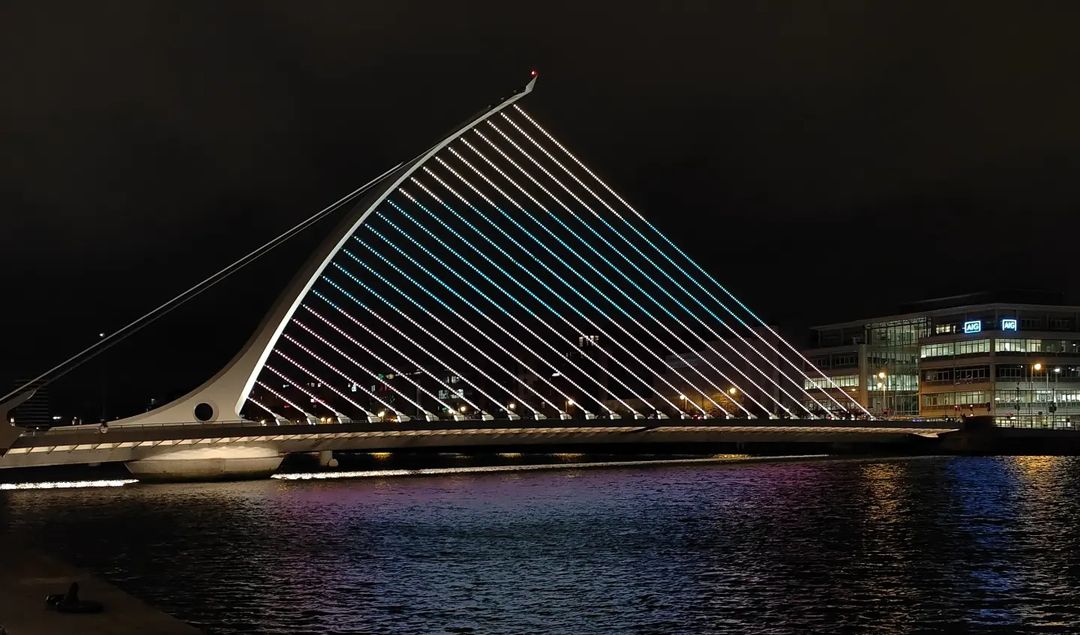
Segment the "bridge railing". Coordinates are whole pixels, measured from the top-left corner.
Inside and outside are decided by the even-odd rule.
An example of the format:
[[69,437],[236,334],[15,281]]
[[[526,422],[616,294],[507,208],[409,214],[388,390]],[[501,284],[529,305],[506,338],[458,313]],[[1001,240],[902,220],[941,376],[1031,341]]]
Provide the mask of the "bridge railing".
[[[469,426],[474,427],[598,427],[639,426],[644,428],[700,426],[715,427],[762,427],[896,428],[935,429],[959,427],[959,422],[946,418],[933,418],[888,420],[815,419],[811,420],[793,419],[622,419],[582,419],[562,420],[553,418],[543,420],[521,419],[514,420],[506,419],[487,420],[473,419],[461,421],[444,420],[433,422],[416,419],[404,423],[388,420],[377,423],[354,421],[347,425],[351,427],[402,427],[412,429],[428,427],[437,428]],[[303,422],[284,422],[238,419],[214,421],[210,423],[186,421],[147,423],[128,423],[110,426],[106,423],[57,426],[46,429],[26,429],[21,437],[37,437],[78,434],[87,435],[109,434],[108,432],[169,429],[184,430],[208,430],[219,427],[223,429],[265,429],[269,431],[279,428],[316,430],[323,427],[341,427],[337,421]]]

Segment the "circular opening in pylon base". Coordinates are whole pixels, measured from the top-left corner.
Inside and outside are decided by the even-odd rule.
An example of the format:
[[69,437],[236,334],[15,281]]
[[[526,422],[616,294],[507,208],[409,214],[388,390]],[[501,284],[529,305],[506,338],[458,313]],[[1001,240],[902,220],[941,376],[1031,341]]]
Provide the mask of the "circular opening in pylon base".
[[195,406],[194,411],[194,415],[197,420],[201,422],[206,422],[211,420],[214,416],[214,408],[209,404],[204,402]]

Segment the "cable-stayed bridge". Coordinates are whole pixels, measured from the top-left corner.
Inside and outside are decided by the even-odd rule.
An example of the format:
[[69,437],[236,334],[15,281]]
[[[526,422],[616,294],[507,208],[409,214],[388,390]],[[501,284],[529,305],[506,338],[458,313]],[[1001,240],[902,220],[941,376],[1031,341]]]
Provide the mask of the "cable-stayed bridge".
[[[924,434],[925,428],[844,421],[872,416],[587,166],[521,105],[535,86],[535,76],[525,88],[482,113],[432,147],[319,213],[351,205],[343,220],[290,283],[250,340],[225,368],[191,393],[158,409],[98,427],[61,429],[29,437],[9,430],[0,466],[50,464],[31,455],[97,453],[105,460],[140,461],[185,445],[230,445],[274,453],[327,447],[298,440],[367,438],[363,443],[332,443],[333,448],[372,447],[373,438],[467,436],[478,444],[486,430],[530,442],[548,434],[638,434],[663,428],[726,430],[766,426],[776,435],[786,428]],[[13,400],[32,395],[32,384]]]

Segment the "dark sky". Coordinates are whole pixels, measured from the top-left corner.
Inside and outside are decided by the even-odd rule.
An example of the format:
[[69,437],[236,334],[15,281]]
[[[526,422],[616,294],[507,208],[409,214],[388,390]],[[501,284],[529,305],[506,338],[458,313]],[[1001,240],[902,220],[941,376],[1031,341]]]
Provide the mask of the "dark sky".
[[[1072,250],[1080,225],[1080,94],[1075,37],[1080,10],[1075,3],[672,2],[648,11],[627,9],[635,3],[421,3],[397,2],[9,3],[0,4],[0,270],[3,276],[0,382],[29,375],[154,306],[395,163],[416,154],[471,114],[522,85],[534,66],[543,76],[525,106],[767,319],[794,327],[891,311],[899,302],[1004,286],[1080,292]],[[100,380],[113,392],[163,395],[188,388],[211,372],[237,348],[318,236],[318,230],[119,348],[53,390],[76,391]]]

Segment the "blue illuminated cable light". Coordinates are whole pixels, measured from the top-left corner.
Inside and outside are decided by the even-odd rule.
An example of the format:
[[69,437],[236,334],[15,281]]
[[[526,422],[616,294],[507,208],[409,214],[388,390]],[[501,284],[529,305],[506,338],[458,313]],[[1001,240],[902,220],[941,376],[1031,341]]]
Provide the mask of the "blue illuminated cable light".
[[[474,251],[478,255],[569,327],[581,337],[589,336],[546,301],[498,264],[434,213],[402,189],[404,194],[433,219]],[[548,292],[575,311],[578,315],[595,326],[596,325],[517,259],[512,257],[496,242],[436,195],[419,180],[412,176],[411,181],[456,218],[485,240],[497,251],[528,275]],[[501,285],[492,280],[469,261],[463,258],[464,262],[475,270],[497,289],[532,315],[570,346],[575,345],[554,327],[522,303]],[[524,248],[482,212],[470,204],[429,169],[425,168],[429,175],[460,199],[479,216],[494,227],[519,248]],[[647,402],[637,392],[606,367],[590,357],[585,356],[603,372],[642,403]],[[652,387],[598,344],[596,348],[636,379],[651,389]],[[634,414],[639,413],[591,375],[586,374]],[[443,243],[433,232],[412,219],[431,236]],[[598,329],[605,337],[609,337],[602,329]]]
[[[367,229],[385,242],[390,247],[464,303],[502,332],[520,345],[531,354],[545,363],[553,370],[559,372],[558,368],[553,365],[475,305],[435,274],[418,262],[396,244],[368,223]],[[571,401],[570,397],[564,393],[545,376],[534,369],[495,340],[471,321],[454,309],[447,307],[453,314],[494,345],[501,351],[509,355],[523,367],[563,397],[563,401]],[[433,293],[384,257],[365,242],[354,236],[354,239],[358,241],[388,265],[436,301],[441,302]],[[378,217],[400,230],[377,212]],[[607,408],[601,401],[593,397],[603,408]],[[588,414],[588,410],[582,409]]]
[[[518,202],[492,183],[481,174],[484,179],[539,226],[564,248],[640,310],[655,321],[685,347],[685,343],[621,288],[543,223],[530,213]],[[681,355],[652,331],[646,328],[640,322],[609,296],[597,287],[585,276],[560,258],[560,260],[592,290],[601,296],[625,317],[644,331],[672,355],[677,357]],[[465,139],[461,139],[461,142],[498,173],[531,200],[552,219],[567,231],[584,243],[580,237],[560,219],[541,204],[526,190]],[[717,408],[723,408],[711,395],[702,390],[662,357],[644,345],[635,337],[634,339],[684,382],[700,394]],[[719,386],[693,365],[688,367],[708,385],[712,385],[717,393],[723,393],[724,389]],[[749,416],[754,416],[740,402],[734,403]],[[462,157],[455,155],[478,174],[480,172]],[[553,251],[541,241],[537,243],[554,256]],[[622,329],[628,336],[633,337],[628,331]],[[667,383],[660,373],[659,378]]]
[[[453,388],[441,378],[408,356],[372,329],[361,322],[317,290],[311,292],[328,304],[346,318],[385,345],[415,367],[430,377],[451,394],[454,394],[476,411],[483,412],[482,408],[462,394],[457,394],[457,390]],[[403,338],[424,354],[432,358],[440,367],[445,368],[455,376],[464,378],[463,374],[422,345],[328,277],[323,275],[322,279],[392,331]],[[479,393],[494,404],[499,405],[501,403],[478,386],[474,386]],[[329,324],[327,319],[305,305],[308,310],[320,319]]]
[[[621,250],[612,245],[610,241],[576,213],[530,174],[510,159],[480,133],[476,133],[506,158],[546,194],[579,222],[603,243],[692,318],[707,329],[733,352],[809,414],[810,410],[804,406],[777,381],[743,355],[740,351],[713,329],[651,276],[643,270]],[[604,218],[594,210],[527,152],[511,139],[490,120],[487,124],[506,141],[596,218],[612,233],[618,236],[631,248],[655,267],[677,287],[697,302],[694,297]],[[793,414],[782,402],[759,384],[739,367],[731,362],[708,341],[687,325],[687,331],[714,353],[760,392],[788,414]],[[594,254],[599,256],[637,290],[646,296],[669,317],[681,323],[679,318],[653,296],[643,289],[620,268],[614,265],[585,241],[578,237]],[[738,389],[743,390],[704,355],[696,353],[698,357],[723,378]],[[507,121],[534,143],[508,116]],[[735,333],[724,321],[720,321],[730,332]],[[814,398],[803,390],[807,397]],[[758,406],[765,407],[755,401]]]
[[[578,252],[572,252],[591,270],[601,276],[606,282],[639,310],[654,321],[656,325],[669,335],[677,340],[679,344],[701,359],[725,381],[737,388],[747,398],[767,413],[768,409],[736,382],[704,356],[692,349],[687,342],[632,297],[621,287],[594,266]],[[673,314],[618,267],[602,254],[592,245],[567,225],[534,197],[524,188],[501,170],[500,174],[574,237],[592,253],[600,259],[629,283],[639,292],[643,294],[674,320],[679,321]],[[504,152],[478,131],[472,131],[478,135],[506,160],[525,175],[530,181],[571,214],[580,221],[577,216],[534,177],[518,164],[508,157]],[[712,385],[717,392],[725,391],[694,365],[688,367],[699,376],[705,382]],[[652,332],[647,331],[651,335],[672,354],[678,356],[678,353]],[[592,227],[585,223],[586,228],[596,234],[606,243],[606,239],[599,235]],[[782,408],[786,409],[781,403],[763,390],[761,392],[771,398]],[[487,158],[474,148],[471,149],[487,162]],[[747,409],[736,402],[739,407],[749,414]],[[556,237],[558,241],[566,247],[565,243]],[[725,358],[717,352],[720,357]]]
[[[388,286],[433,320],[455,335],[470,347],[519,383],[543,402],[549,405],[559,413],[563,413],[563,409],[544,396],[527,381],[510,369],[504,366],[497,360],[460,333],[422,305],[371,266],[345,249],[345,254],[354,260],[360,265],[377,276],[380,281]],[[558,391],[551,382],[489,335],[481,328],[469,321],[464,316],[433,293],[429,289],[384,256],[375,248],[354,235],[352,239],[365,247],[368,251],[381,260],[383,265],[388,266],[453,315],[463,323],[468,325],[480,335],[532,374],[549,384],[553,390]],[[569,401],[568,395],[562,395],[565,401]],[[369,231],[375,231],[373,227],[367,226]],[[408,258],[408,254],[401,254]]]
[[[404,216],[444,248],[451,252],[460,260],[529,315],[540,322],[567,345],[573,347],[574,343],[562,333],[516,297],[502,285],[495,281],[460,252],[440,238],[437,234],[400,207],[388,200]],[[563,317],[549,304],[534,293],[476,246],[406,191],[399,189],[401,193],[458,240],[548,309],[582,336],[586,335]],[[543,337],[536,333],[498,303],[423,247],[417,243],[420,248],[440,262],[457,277],[486,298],[522,327],[556,353],[576,370],[589,379],[632,413],[637,414],[636,410],[598,379],[583,369]],[[483,235],[477,227],[462,217],[459,213],[436,196],[418,180],[414,176],[411,181],[474,231]],[[604,366],[589,356],[584,356],[640,400],[638,395]],[[505,251],[489,238],[485,236],[501,253],[509,257]],[[567,377],[568,381],[581,392],[587,392]]]
[[[401,309],[382,296],[356,276],[346,270],[337,263],[332,264],[371,294],[382,301],[414,326],[439,343],[484,377],[509,395],[512,399],[517,401],[537,415],[539,411],[529,403],[519,398],[513,391],[496,380],[451,346],[436,336]],[[342,251],[377,278],[415,306],[436,322],[452,333],[495,365],[521,383],[526,384],[517,375],[511,372],[489,355],[477,347],[470,341],[414,300],[410,296],[388,280],[374,268],[359,259],[346,249]],[[493,400],[499,409],[503,408],[501,402]],[[550,404],[551,402],[541,397],[542,400]],[[552,404],[558,412],[558,407]],[[529,386],[529,390],[536,391]]]
[[[872,416],[859,402],[839,388],[832,379],[815,366],[799,351],[735,296],[682,250],[574,155],[522,109],[515,106],[515,109],[550,141],[625,207],[635,215],[670,247],[718,288],[792,352],[829,384],[839,391],[866,415]],[[647,241],[671,264],[742,324],[748,327],[739,317],[658,247],[650,241]],[[808,380],[812,380],[800,366],[781,353],[754,329],[750,329],[759,340]],[[841,404],[826,391],[822,389],[826,396],[838,406],[846,411],[845,407]]]
[[[333,261],[332,265],[349,278],[394,311],[411,325],[422,332],[459,359],[472,369],[503,391],[507,392],[511,398],[521,402],[523,406],[536,412],[535,408],[524,402],[511,391],[498,382],[461,353],[440,338],[386,298],[380,294],[338,263]],[[496,409],[501,409],[503,402],[493,397],[481,388],[479,384],[474,382],[473,386],[479,393],[495,405]],[[398,329],[369,307],[367,307],[371,315],[375,316],[399,333]],[[340,286],[330,281],[337,289],[342,290]],[[466,376],[455,372],[457,376],[464,378]],[[422,351],[426,348],[418,346]]]
[[[656,354],[630,333],[616,320],[610,316],[530,250],[511,238],[514,244],[598,313],[607,319],[648,353],[657,358],[662,364],[671,368],[663,358]],[[516,220],[444,161],[436,155],[436,161],[495,209],[515,226],[528,236],[554,258],[580,277],[582,276],[538,238]],[[636,361],[648,372],[653,372],[640,358],[629,350],[616,338],[610,336],[598,325],[561,296],[557,296],[571,309]],[[448,148],[450,152],[460,161],[487,183],[506,197],[507,195],[493,183],[485,175],[452,148]],[[479,214],[479,210],[457,192],[448,186],[432,172],[424,169],[472,210]],[[664,394],[650,385],[650,387],[660,400],[670,405],[674,411],[681,412],[681,408],[677,406]],[[657,378],[676,393],[680,392],[661,374],[656,374]],[[703,391],[684,379],[694,390],[707,398]],[[527,216],[538,222],[530,213],[519,206],[520,210]],[[690,403],[705,415],[705,410],[694,402]],[[510,237],[497,224],[491,223],[505,236]],[[730,414],[720,405],[716,406],[726,415]],[[616,358],[612,357],[622,368],[627,369]],[[545,284],[545,288],[551,289]]]
[[[673,367],[667,361],[630,332],[612,316],[598,306],[565,278],[554,271],[530,250],[515,243],[531,257],[594,310],[609,321],[620,331],[678,377],[695,392],[708,400],[726,415],[731,415],[706,392],[702,390]],[[524,227],[471,183],[438,157],[435,158],[441,165],[506,218],[517,228],[521,230],[546,252],[580,279],[591,289],[640,327],[640,323],[583,275],[556,253],[538,237]],[[450,153],[514,205],[529,218],[552,236],[569,250],[569,246],[529,212],[490,180],[486,175],[453,149],[449,148]],[[653,371],[640,357],[633,354],[616,338],[611,337],[605,333],[608,338],[630,355],[648,371]],[[670,383],[662,373],[656,373],[656,377],[675,393],[684,392]],[[682,412],[681,408],[675,405],[660,391],[653,388],[654,392],[677,412]],[[674,354],[677,354],[654,334],[643,328],[650,335]],[[703,414],[707,414],[703,407],[690,400],[691,405]],[[598,327],[592,320],[588,320],[593,327]],[[568,303],[571,308],[581,314],[573,305]],[[465,203],[475,210],[463,197]]]
[[[513,257],[495,241],[436,195],[414,176],[412,181],[438,203],[541,286],[547,292],[556,298],[589,324],[600,334],[617,345],[633,357],[631,353],[610,337],[607,333],[533,272],[518,259]],[[531,297],[536,300],[580,336],[589,337],[584,331],[564,316],[553,306],[492,260],[481,250],[473,246],[474,251],[488,262]],[[515,246],[528,253],[527,249],[484,213],[469,202],[431,170],[425,166],[424,171],[490,225]],[[649,389],[656,391],[652,386],[610,353],[602,346],[595,347],[613,362]],[[642,403],[648,403],[637,392],[603,365],[589,358],[593,362],[612,379]],[[569,285],[543,262],[530,254],[545,270]],[[445,225],[434,213],[422,207],[434,219]],[[450,172],[461,178],[452,168],[446,167]],[[507,294],[500,284],[495,286]],[[553,329],[559,336],[564,337],[557,330]],[[633,414],[638,414],[632,407]]]
[[[415,238],[389,219],[379,213],[382,220],[397,231],[467,286],[485,299],[513,321],[517,325],[550,349],[558,359],[565,361],[586,376],[591,377],[561,351],[544,338],[539,335],[504,307],[427,248]],[[520,344],[554,371],[563,375],[573,388],[597,402],[599,406],[609,413],[613,412],[604,402],[586,391],[568,375],[544,357],[534,351],[518,338],[462,297],[451,287],[416,263],[422,269],[498,328]],[[443,241],[393,201],[387,198],[386,202],[424,231],[437,242],[471,267],[488,282],[499,288],[492,280],[461,255],[458,251]],[[399,190],[405,196],[426,211],[419,203],[403,190]],[[518,303],[521,307],[526,309],[532,316],[537,317],[535,313]],[[455,231],[455,236],[464,241]]]
[[[823,410],[828,410],[806,390],[759,350],[753,346],[739,333],[709,308],[654,261],[640,250],[637,245],[616,229],[564,184],[547,170],[535,159],[515,143],[493,124],[491,125],[496,131],[579,203],[583,206],[637,253],[646,260],[666,278],[715,319],[733,335],[745,344],[807,397]],[[784,393],[787,397],[800,406],[809,414],[810,410],[792,395],[777,381],[752,362],[736,348],[682,303],[675,298],[620,251],[613,248],[616,252],[647,278],[700,324],[706,328],[718,339],[750,366],[759,372],[771,383]],[[565,172],[644,240],[651,243],[636,228],[610,206],[604,199],[600,197],[561,162],[509,117],[503,114],[503,118],[518,132]],[[698,336],[703,343],[719,355],[721,354],[708,342]],[[746,378],[746,374],[736,367],[734,368]],[[747,377],[760,390],[762,389],[753,380]],[[779,401],[774,399],[783,408],[790,413]]]

